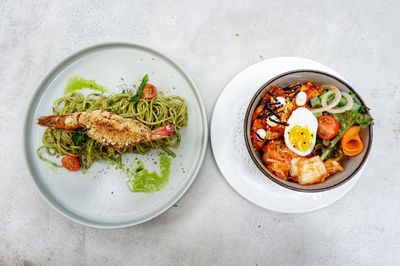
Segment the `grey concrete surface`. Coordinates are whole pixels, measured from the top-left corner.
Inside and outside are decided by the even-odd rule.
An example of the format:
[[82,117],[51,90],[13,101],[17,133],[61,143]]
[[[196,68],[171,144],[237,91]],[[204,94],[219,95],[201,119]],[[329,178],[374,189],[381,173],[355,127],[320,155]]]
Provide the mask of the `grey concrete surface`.
[[[399,162],[400,134],[400,88],[399,84],[400,64],[400,5],[398,1],[310,1],[230,1],[226,0],[214,1],[15,1],[1,0],[0,6],[0,265],[389,265],[400,264],[400,185]],[[56,212],[42,200],[24,164],[22,144],[22,124],[27,105],[41,79],[58,62],[73,52],[87,46],[108,41],[126,41],[150,46],[173,58],[190,74],[201,91],[209,119],[217,98],[226,83],[243,68],[260,60],[278,56],[299,56],[319,61],[337,70],[356,88],[361,91],[376,120],[374,143],[369,163],[359,183],[345,197],[325,209],[302,215],[288,215],[275,213],[256,207],[238,195],[224,179],[218,169],[209,146],[203,167],[193,185],[177,205],[158,217],[142,225],[118,230],[97,230],[73,223]]]

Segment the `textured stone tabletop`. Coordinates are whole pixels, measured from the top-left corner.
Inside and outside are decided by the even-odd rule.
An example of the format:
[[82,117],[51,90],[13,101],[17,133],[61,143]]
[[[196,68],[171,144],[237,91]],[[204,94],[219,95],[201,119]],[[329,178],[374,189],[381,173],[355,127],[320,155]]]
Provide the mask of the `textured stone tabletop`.
[[[311,265],[391,265],[400,263],[400,176],[399,172],[400,128],[400,48],[400,6],[398,1],[193,1],[2,1],[0,5],[0,209],[0,265],[216,265],[284,265],[288,264]],[[94,44],[111,41],[125,41],[149,46],[169,56],[181,65],[194,80],[204,100],[209,121],[217,98],[230,79],[245,67],[264,59],[279,56],[298,56],[315,60],[334,68],[361,92],[375,119],[374,143],[368,164],[361,179],[347,195],[329,207],[310,213],[298,215],[279,214],[259,208],[238,195],[224,179],[217,167],[209,144],[203,167],[192,186],[177,205],[151,221],[131,228],[112,230],[92,229],[67,220],[44,202],[38,192],[25,165],[22,143],[23,121],[28,103],[40,81],[58,62],[75,51]]]

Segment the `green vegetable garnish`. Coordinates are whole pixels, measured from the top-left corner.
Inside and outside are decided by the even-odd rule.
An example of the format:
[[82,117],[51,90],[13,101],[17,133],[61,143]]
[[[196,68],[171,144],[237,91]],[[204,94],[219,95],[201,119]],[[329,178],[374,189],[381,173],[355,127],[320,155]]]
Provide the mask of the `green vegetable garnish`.
[[147,73],[143,78],[140,85],[139,86],[136,94],[132,96],[131,101],[132,102],[137,102],[140,98],[142,96],[144,87],[146,83],[147,83],[149,79]]
[[324,147],[325,146],[329,146],[330,145],[330,141],[328,140],[324,140],[322,142]]
[[[311,107],[314,108],[318,108],[322,106],[321,102],[323,97],[327,92],[324,92],[322,95],[313,97],[310,101]],[[347,103],[347,99],[343,96],[342,96],[337,106],[340,107],[345,106]],[[327,104],[329,104],[334,100],[335,96],[336,95],[332,94],[328,96],[327,100]],[[349,95],[354,99],[356,96],[356,94],[352,92],[349,92]],[[354,102],[354,104],[358,105],[358,103]]]
[[356,98],[356,94],[355,93],[350,91],[348,94],[354,99]]
[[[346,105],[347,104],[347,100],[345,96],[344,98],[342,95],[340,102],[338,104],[339,107],[342,107]],[[361,107],[361,105],[354,101],[353,105],[353,109],[352,110],[356,112],[358,112],[360,107]],[[356,94],[352,92],[347,93],[354,99],[356,98]]]
[[366,112],[365,114],[361,113],[362,109],[362,107],[360,111],[361,112],[357,112],[349,111],[343,113],[337,114],[331,114],[334,118],[338,120],[340,124],[340,127],[338,135],[333,139],[330,141],[330,145],[325,149],[323,149],[323,152],[321,156],[321,160],[324,160],[329,157],[331,153],[335,150],[335,147],[346,131],[346,130],[354,125],[358,125],[362,128],[364,128],[368,126],[373,123],[373,118],[369,115]]
[[72,138],[72,139],[74,146],[79,146],[84,142],[85,138],[84,133],[80,131],[77,131],[73,133]]
[[348,101],[347,100],[346,98],[342,96],[338,104],[338,107],[342,107],[346,105]]
[[316,108],[321,106],[321,99],[317,96],[313,97],[310,101],[310,103],[312,108]]
[[356,113],[359,112],[360,112],[361,106],[362,105],[356,102],[354,102],[353,105],[352,109],[350,109],[351,111]]
[[[325,90],[320,96],[316,96],[311,99],[311,106],[314,108],[312,105],[312,103],[313,99],[314,99],[314,105],[317,107],[321,107],[322,105],[322,99],[324,96],[326,94],[330,92],[330,90]],[[327,97],[326,102],[329,105],[335,98],[335,94],[331,94]],[[314,98],[316,98],[315,100]]]

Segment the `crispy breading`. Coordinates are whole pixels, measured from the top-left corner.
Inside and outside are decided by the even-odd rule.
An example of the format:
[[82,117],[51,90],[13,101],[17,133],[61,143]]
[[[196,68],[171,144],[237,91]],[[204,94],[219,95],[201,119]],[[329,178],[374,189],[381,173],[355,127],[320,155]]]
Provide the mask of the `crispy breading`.
[[85,126],[88,130],[87,132],[88,136],[98,141],[104,145],[116,148],[120,148],[132,146],[134,144],[151,141],[151,131],[148,127],[136,120],[122,117],[121,116],[105,111],[97,110],[95,111],[82,113],[79,117],[79,123]]

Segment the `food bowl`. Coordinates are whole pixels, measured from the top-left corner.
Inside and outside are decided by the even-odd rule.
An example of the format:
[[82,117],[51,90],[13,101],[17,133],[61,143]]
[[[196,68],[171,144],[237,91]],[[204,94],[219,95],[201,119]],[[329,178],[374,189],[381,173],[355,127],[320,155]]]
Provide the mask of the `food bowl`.
[[355,102],[365,105],[359,94],[347,83],[339,78],[324,72],[313,70],[295,70],[278,75],[265,83],[256,93],[251,100],[246,112],[244,120],[244,135],[247,148],[251,158],[262,173],[271,180],[283,187],[300,192],[320,192],[329,190],[339,186],[350,180],[364,165],[367,160],[371,147],[373,136],[373,132],[372,125],[361,129],[359,134],[362,140],[364,148],[361,153],[355,156],[346,158],[340,163],[345,170],[328,177],[325,181],[321,183],[310,185],[304,185],[288,180],[281,179],[268,170],[262,161],[260,152],[253,149],[250,136],[251,130],[251,119],[252,115],[260,101],[261,97],[273,86],[285,87],[298,82],[303,83],[309,81],[319,86],[326,85],[332,85],[336,87],[341,91],[348,92],[352,92],[356,94]]

